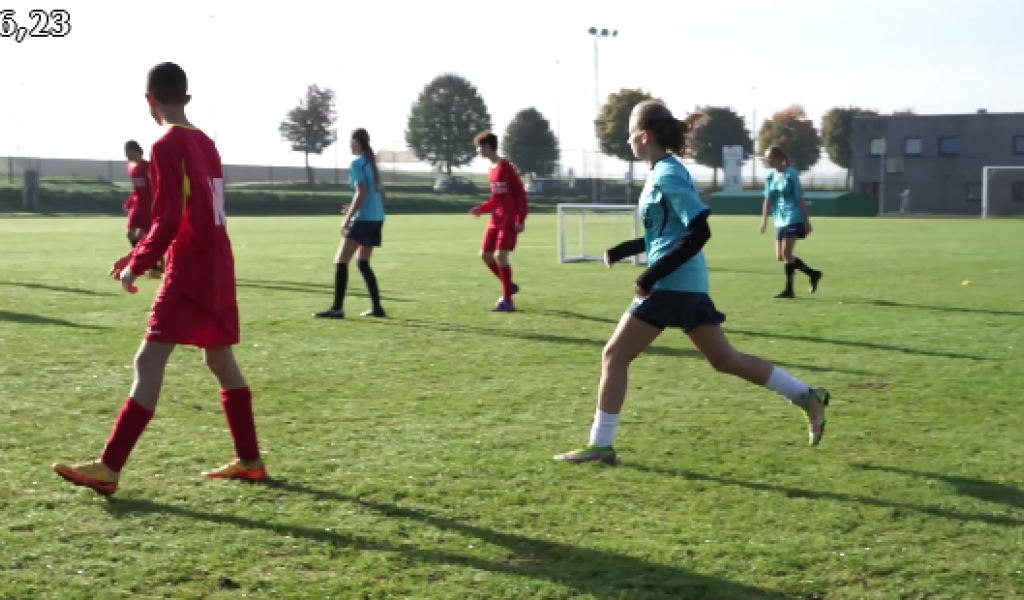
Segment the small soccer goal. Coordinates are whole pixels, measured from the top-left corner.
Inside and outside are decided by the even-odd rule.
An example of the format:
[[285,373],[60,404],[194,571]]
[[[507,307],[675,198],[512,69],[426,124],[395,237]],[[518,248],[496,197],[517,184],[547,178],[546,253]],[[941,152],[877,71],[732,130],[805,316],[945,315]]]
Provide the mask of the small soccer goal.
[[[992,198],[994,189],[998,184],[1002,184],[1003,189],[996,193],[996,197],[1005,197],[1006,201],[1024,201],[1024,166],[986,166],[982,168],[981,199],[981,218],[988,218],[992,211],[993,205]],[[1010,177],[999,178],[1000,172],[1010,171],[1010,173],[1003,173]],[[1005,181],[1011,178],[1015,181]]]
[[[634,205],[592,204],[557,204],[557,231],[558,263],[567,263],[597,261],[603,261],[605,251],[623,241],[643,236],[638,206]],[[640,255],[627,259],[635,265],[646,264],[646,255]]]

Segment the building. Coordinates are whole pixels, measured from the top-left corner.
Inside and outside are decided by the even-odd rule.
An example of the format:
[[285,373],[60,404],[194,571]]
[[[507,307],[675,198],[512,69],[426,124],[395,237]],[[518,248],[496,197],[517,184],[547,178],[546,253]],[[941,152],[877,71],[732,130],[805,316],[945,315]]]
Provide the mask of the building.
[[[909,212],[920,214],[947,214],[980,216],[982,211],[982,168],[990,166],[1024,166],[1024,113],[991,114],[983,110],[973,114],[949,115],[903,115],[854,118],[851,166],[856,190],[883,199],[879,206],[883,213]],[[989,172],[989,216],[1024,215],[1024,169]]]

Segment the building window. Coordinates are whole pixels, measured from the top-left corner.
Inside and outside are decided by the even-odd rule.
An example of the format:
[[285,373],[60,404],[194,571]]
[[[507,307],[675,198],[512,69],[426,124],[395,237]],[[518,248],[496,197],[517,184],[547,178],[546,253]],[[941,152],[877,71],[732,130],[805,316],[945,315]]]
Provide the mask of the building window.
[[959,141],[957,137],[953,136],[945,136],[939,138],[939,154],[942,156],[959,156]]
[[966,184],[966,200],[969,202],[980,202],[982,198],[982,184],[979,182],[970,182]]
[[886,160],[886,172],[890,174],[900,174],[904,172],[903,165],[903,157],[891,157]]
[[1024,181],[1017,181],[1012,183],[1012,192],[1011,194],[1013,202],[1024,203]]
[[904,155],[909,156],[922,156],[923,143],[921,138],[907,138],[905,141]]
[[1019,155],[1024,155],[1024,135],[1014,136],[1014,154]]
[[880,156],[885,154],[885,140],[882,138],[871,139],[870,146],[870,154],[873,156]]

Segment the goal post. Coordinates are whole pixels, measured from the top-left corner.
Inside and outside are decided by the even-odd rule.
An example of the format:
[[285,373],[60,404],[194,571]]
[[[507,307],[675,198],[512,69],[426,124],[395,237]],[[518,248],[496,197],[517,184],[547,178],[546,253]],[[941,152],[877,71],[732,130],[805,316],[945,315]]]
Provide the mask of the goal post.
[[[557,204],[557,246],[559,263],[604,261],[604,250],[627,239],[643,236],[638,206],[625,204]],[[635,265],[645,264],[645,257],[641,255],[627,259]]]
[[990,191],[991,189],[989,184],[990,176],[996,172],[1001,170],[1018,171],[1024,170],[1024,166],[1016,165],[1018,166],[985,166],[982,170],[982,182],[981,199],[982,203],[981,212],[981,218],[985,219],[989,217],[990,209]]

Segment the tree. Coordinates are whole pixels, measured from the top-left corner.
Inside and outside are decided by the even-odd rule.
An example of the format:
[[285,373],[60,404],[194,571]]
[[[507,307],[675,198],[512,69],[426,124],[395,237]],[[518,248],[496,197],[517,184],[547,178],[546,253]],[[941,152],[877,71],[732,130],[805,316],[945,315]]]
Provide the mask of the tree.
[[305,153],[305,164],[309,185],[313,186],[313,171],[309,164],[309,154],[319,155],[336,141],[336,135],[332,128],[336,120],[335,99],[335,92],[328,88],[321,88],[314,84],[309,86],[305,96],[295,108],[291,109],[278,128],[284,142],[290,143],[293,151]]
[[708,116],[705,122],[694,131],[692,139],[692,152],[694,160],[699,164],[713,169],[713,186],[717,187],[717,171],[724,166],[723,155],[723,146],[743,146],[743,159],[749,159],[753,153],[753,141],[744,119],[728,107],[716,107],[708,106],[698,110]]
[[483,100],[475,87],[466,78],[453,74],[444,74],[436,78],[425,87],[412,107],[405,136],[408,145],[419,159],[451,174],[453,168],[470,163],[476,155],[473,140],[476,135],[492,128],[491,117]]
[[902,109],[896,110],[891,114],[894,116],[914,116],[918,113],[912,108],[904,108]]
[[854,107],[837,107],[830,109],[822,118],[822,142],[831,161],[838,166],[846,170],[847,174],[846,188],[850,187],[852,156],[853,121],[855,117],[868,116],[879,116],[876,111]]
[[801,172],[808,170],[819,161],[821,153],[821,141],[817,131],[812,122],[807,119],[805,110],[800,105],[794,105],[773,115],[771,119],[763,122],[759,136],[759,143],[760,149],[765,150],[772,146],[779,146],[786,152],[790,159],[791,166]]
[[559,142],[552,131],[549,122],[539,111],[531,107],[518,112],[506,129],[503,142],[506,154],[520,172],[543,176],[551,174],[560,158]]
[[628,143],[628,124],[630,115],[634,107],[643,101],[655,99],[647,93],[639,89],[622,89],[617,93],[611,94],[602,108],[595,126],[602,154],[628,162],[630,170],[630,198],[632,195],[632,179],[635,157]]

